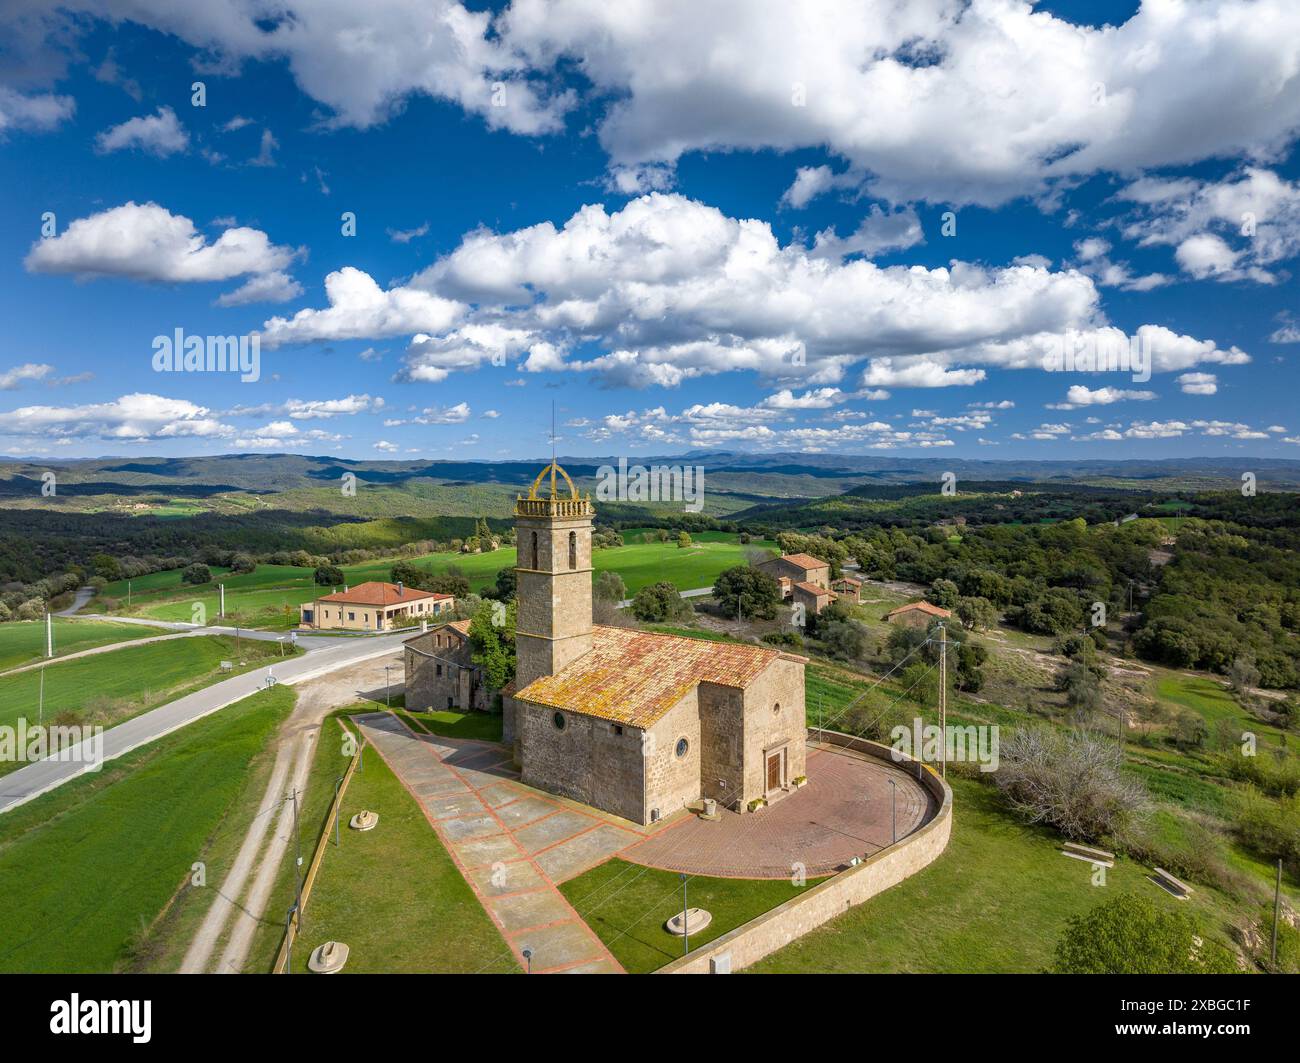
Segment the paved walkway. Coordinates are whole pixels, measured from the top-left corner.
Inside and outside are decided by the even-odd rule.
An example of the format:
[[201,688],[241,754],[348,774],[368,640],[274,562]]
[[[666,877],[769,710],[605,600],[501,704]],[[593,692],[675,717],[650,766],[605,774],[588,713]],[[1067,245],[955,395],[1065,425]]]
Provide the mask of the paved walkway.
[[807,761],[808,784],[753,815],[720,810],[720,820],[712,823],[691,815],[672,821],[667,829],[619,854],[622,859],[653,867],[715,877],[790,878],[799,863],[808,877],[828,875],[846,867],[851,858],[871,855],[892,843],[891,778],[896,786],[898,838],[903,838],[934,816],[938,804],[914,777],[899,767],[862,755],[809,743]]
[[522,949],[532,949],[532,973],[622,973],[622,967],[555,886],[604,861],[646,836],[641,828],[520,784],[506,748],[496,744],[412,734],[401,721],[385,712],[356,717],[367,737],[423,808],[434,829],[523,967]]

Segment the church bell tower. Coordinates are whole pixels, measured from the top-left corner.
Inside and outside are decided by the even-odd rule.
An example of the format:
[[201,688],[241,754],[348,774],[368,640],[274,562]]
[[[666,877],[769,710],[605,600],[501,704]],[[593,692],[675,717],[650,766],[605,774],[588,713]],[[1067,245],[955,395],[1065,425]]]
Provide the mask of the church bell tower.
[[521,689],[541,676],[552,675],[592,648],[592,525],[594,510],[589,495],[580,495],[568,474],[554,461],[537,476],[527,496],[519,496],[515,505],[517,561],[516,689]]

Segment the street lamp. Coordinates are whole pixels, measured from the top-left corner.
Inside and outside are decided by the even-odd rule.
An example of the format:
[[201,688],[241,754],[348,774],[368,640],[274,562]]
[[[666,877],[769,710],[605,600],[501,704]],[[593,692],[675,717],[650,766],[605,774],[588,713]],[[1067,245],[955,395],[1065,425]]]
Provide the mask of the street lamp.
[[888,781],[891,787],[891,826],[892,840],[891,844],[896,844],[897,840],[897,827],[896,782],[893,778],[889,778]]

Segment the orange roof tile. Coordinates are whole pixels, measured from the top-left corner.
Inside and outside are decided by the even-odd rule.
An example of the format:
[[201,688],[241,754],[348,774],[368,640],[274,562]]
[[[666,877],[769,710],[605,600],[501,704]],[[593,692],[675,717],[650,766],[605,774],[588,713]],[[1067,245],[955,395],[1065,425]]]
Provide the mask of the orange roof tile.
[[401,604],[416,600],[453,598],[449,594],[430,592],[403,587],[400,595],[396,584],[374,581],[360,584],[345,591],[322,596],[319,601],[375,606],[385,606]]
[[643,728],[651,726],[701,682],[744,688],[783,654],[774,649],[603,626],[593,627],[592,649],[554,675],[538,678],[514,695],[520,700],[543,706],[575,712]]
[[779,560],[788,562],[807,571],[829,567],[828,563],[805,553],[795,553],[782,556]]
[[815,584],[804,582],[798,582],[794,586],[807,593],[820,597],[825,596],[834,597],[832,592]]
[[457,620],[431,627],[427,631],[421,632],[404,640],[404,644],[413,643],[446,629],[452,629],[467,638],[469,634],[470,620]]
[[933,616],[947,618],[952,615],[950,610],[935,606],[925,601],[906,604],[895,609],[886,614],[886,618],[908,611],[919,610]]

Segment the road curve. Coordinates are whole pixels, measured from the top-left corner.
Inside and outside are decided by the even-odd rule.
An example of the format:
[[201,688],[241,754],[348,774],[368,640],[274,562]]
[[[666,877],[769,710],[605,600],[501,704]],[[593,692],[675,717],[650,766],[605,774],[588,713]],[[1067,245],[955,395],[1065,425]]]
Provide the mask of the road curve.
[[[333,640],[336,644],[312,650],[306,654],[219,682],[126,721],[103,734],[103,760],[112,760],[230,705],[262,689],[268,672],[279,682],[292,685],[371,658],[393,653],[411,633],[402,632],[394,635],[366,638]],[[54,789],[88,770],[88,765],[72,760],[46,759],[26,766],[0,778],[0,815]]]

